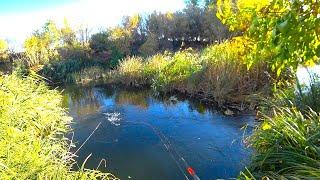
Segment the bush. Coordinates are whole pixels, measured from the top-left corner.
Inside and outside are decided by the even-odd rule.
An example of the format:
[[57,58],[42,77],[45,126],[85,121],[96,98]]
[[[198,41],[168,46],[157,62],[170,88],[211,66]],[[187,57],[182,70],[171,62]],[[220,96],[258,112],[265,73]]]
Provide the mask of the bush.
[[148,58],[145,65],[144,72],[146,76],[148,83],[148,84],[152,84],[154,79],[158,78],[157,77],[160,73],[168,64],[171,59],[171,57],[167,55],[156,54],[158,55],[155,55]]
[[139,86],[146,85],[146,78],[144,72],[144,63],[142,58],[136,57],[130,57],[121,61],[117,69],[117,81],[125,85],[130,86]]
[[[271,78],[265,73],[268,72],[268,65],[262,61],[253,64],[247,51],[250,47],[245,47],[246,39],[238,37],[220,44],[213,45],[208,47],[200,53],[193,50],[189,49],[171,54],[158,54],[148,58],[145,62],[140,58],[129,58],[120,63],[117,73],[120,78],[118,82],[128,85],[151,85],[157,91],[164,92],[177,91],[191,95],[197,96],[206,100],[214,100],[219,106],[244,104],[245,103],[253,106],[257,103],[247,98],[253,94],[263,93],[264,95],[270,91]],[[238,109],[238,106],[233,107]]]
[[43,69],[38,73],[41,75],[45,77],[51,81],[52,82],[56,83],[73,82],[70,75],[81,71],[86,68],[97,66],[101,67],[105,67],[104,63],[97,61],[85,59],[81,59],[77,60],[75,59],[71,59],[69,60],[59,61],[55,61],[48,64],[43,67]]
[[187,89],[185,85],[186,81],[190,79],[193,75],[201,69],[201,63],[200,59],[199,54],[195,53],[191,48],[187,50],[175,53],[174,55],[164,68],[161,70],[155,81],[153,85],[154,88],[161,91],[171,91],[176,89],[183,92],[187,91]]
[[220,106],[226,103],[243,103],[248,100],[246,99],[248,96],[253,94],[266,91],[271,83],[265,73],[268,69],[267,65],[261,62],[254,64],[248,64],[247,50],[244,45],[245,40],[238,38],[219,44],[210,46],[204,50],[202,54],[203,66],[199,74],[198,83],[194,88],[199,91],[203,92],[208,97],[213,97],[215,101],[217,101]]
[[320,146],[319,142],[320,134],[320,115],[313,111],[309,111],[306,115],[304,115],[294,107],[289,108],[287,107],[276,107],[272,116],[264,117],[260,127],[259,125],[254,132],[250,140],[255,151],[249,170],[251,171],[251,175],[259,179],[264,177],[268,177],[271,179],[318,179],[320,176],[320,155],[319,150]]
[[319,103],[320,95],[320,78],[315,75],[310,75],[310,81],[306,84],[301,84],[298,79],[297,77],[296,79],[296,83],[291,86],[279,91],[275,92],[273,97],[268,99],[266,103],[261,108],[261,110],[265,113],[266,113],[276,106],[277,107],[296,107],[299,111],[303,113],[307,113],[311,110],[319,113],[320,111],[320,101]]
[[320,105],[318,100],[320,99],[320,90],[319,81],[316,77],[311,76],[310,84],[304,85],[297,81],[296,84],[284,90],[281,90],[275,93],[273,98],[265,100],[265,105],[261,106],[262,113],[267,115],[263,115],[261,125],[257,126],[253,134],[250,138],[251,145],[255,149],[256,153],[253,158],[248,171],[242,173],[241,178],[251,177],[259,179],[263,177],[267,177],[271,179],[318,179],[320,176],[320,153],[319,151],[320,145],[319,141],[320,137],[319,130],[320,132]]
[[78,72],[68,74],[65,82],[68,83],[83,84],[105,82],[110,79],[110,72],[109,72],[102,68],[98,66],[92,66],[94,67],[89,67],[81,70]]
[[21,79],[13,75],[9,76],[1,76],[0,79],[0,164],[0,179],[96,179],[100,178],[105,179],[116,179],[113,175],[106,173],[106,174],[91,170],[85,170],[83,167],[79,172],[71,171],[74,161],[74,154],[68,151],[70,145],[67,139],[63,136],[69,129],[71,118],[67,116],[65,110],[61,108],[62,98],[58,91],[54,90],[49,90],[43,83],[36,79],[31,77]]
[[310,75],[310,80],[311,80],[309,85],[304,85],[299,83],[299,81],[297,81],[297,88],[296,97],[295,101],[296,105],[300,110],[301,111],[305,112],[309,110],[309,108],[316,112],[320,112],[320,100],[319,102],[320,96],[320,78],[315,75]]

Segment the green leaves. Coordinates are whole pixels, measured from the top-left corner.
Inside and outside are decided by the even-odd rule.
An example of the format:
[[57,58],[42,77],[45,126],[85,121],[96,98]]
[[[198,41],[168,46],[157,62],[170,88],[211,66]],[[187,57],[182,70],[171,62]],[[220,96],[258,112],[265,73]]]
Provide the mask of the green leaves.
[[[221,19],[232,28],[236,27],[244,32],[244,35],[249,37],[254,42],[258,44],[258,48],[257,51],[267,50],[269,53],[273,53],[275,58],[268,59],[268,64],[272,66],[277,75],[280,76],[286,68],[296,70],[299,64],[308,65],[320,62],[319,61],[320,47],[320,17],[320,4],[313,0],[302,1],[274,0],[270,0],[269,3],[261,3],[263,7],[250,2],[241,1],[241,0],[236,3],[220,0],[218,4],[219,9],[218,14]],[[232,7],[236,4],[237,9],[233,11]],[[232,22],[230,17],[238,19]],[[242,20],[246,20],[247,25],[243,24]]]
[[289,28],[289,26],[288,19],[286,20],[285,21],[280,23],[280,24],[277,25],[278,30],[282,33],[284,33],[288,32]]

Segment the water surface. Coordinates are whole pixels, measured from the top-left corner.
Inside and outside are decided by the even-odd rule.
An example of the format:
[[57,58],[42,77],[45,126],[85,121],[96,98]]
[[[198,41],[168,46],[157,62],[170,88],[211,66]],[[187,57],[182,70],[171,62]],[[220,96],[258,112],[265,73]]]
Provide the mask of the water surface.
[[[198,102],[179,98],[174,96],[165,98],[155,98],[149,90],[126,90],[108,86],[102,87],[67,87],[64,92],[64,102],[69,109],[70,114],[74,119],[72,126],[74,132],[73,139],[79,147],[97,127],[101,123],[99,127],[79,152],[77,161],[81,165],[86,157],[90,154],[92,155],[87,162],[85,168],[96,168],[103,158],[107,161],[106,167],[100,166],[99,170],[111,172],[121,179],[154,180],[179,180],[184,179],[185,167],[178,158],[183,157],[188,164],[193,167],[200,179],[235,178],[248,162],[251,152],[243,145],[243,136],[250,131],[250,127],[245,131],[241,128],[247,124],[253,124],[253,116],[227,117]],[[160,132],[168,141],[171,147],[178,155],[171,153],[165,146],[167,141],[162,142]]]

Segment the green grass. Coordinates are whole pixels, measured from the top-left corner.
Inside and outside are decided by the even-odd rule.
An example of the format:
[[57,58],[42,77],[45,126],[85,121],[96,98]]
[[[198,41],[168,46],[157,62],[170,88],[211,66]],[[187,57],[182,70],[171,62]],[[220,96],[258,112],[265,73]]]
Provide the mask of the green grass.
[[155,91],[164,93],[176,91],[193,96],[196,96],[203,100],[215,101],[221,107],[232,105],[246,104],[249,105],[254,102],[249,100],[252,94],[266,94],[270,92],[270,84],[272,83],[265,72],[268,72],[268,65],[260,61],[254,64],[251,64],[249,69],[245,55],[246,49],[242,47],[242,40],[236,39],[210,46],[200,52],[190,49],[188,49],[174,53],[168,53],[160,54],[144,59],[137,57],[128,58],[122,61],[114,72],[114,82],[120,83],[131,86],[151,86]]
[[147,83],[146,78],[144,71],[145,65],[142,58],[138,57],[129,57],[121,61],[117,69],[116,80],[117,81],[128,86],[141,86],[146,84]]
[[75,155],[70,152],[71,142],[63,135],[70,130],[70,126],[71,118],[67,116],[65,110],[61,107],[62,97],[58,91],[54,90],[49,90],[39,79],[34,76],[32,77],[20,78],[14,75],[0,77],[0,179],[116,179],[112,174],[91,170],[86,170],[83,165],[79,171],[72,171],[72,167],[75,163],[74,159]]
[[78,79],[74,79],[74,74],[79,73],[85,69],[87,68],[98,67],[101,69],[105,69],[105,64],[101,62],[89,59],[72,59],[68,60],[54,61],[50,63],[45,65],[39,72],[39,74],[45,77],[52,82],[57,84],[62,83],[73,83]]
[[296,88],[292,88],[276,93],[273,99],[267,100],[264,111],[269,114],[262,117],[261,121],[261,125],[257,126],[253,134],[250,138],[250,142],[255,151],[253,158],[248,170],[240,175],[241,179],[252,178],[260,179],[266,177],[273,179],[319,179],[320,175],[320,120],[319,101],[320,97],[319,88],[319,80],[313,78],[310,85],[304,87],[297,82]]
[[289,179],[315,179],[320,177],[320,141],[319,143],[320,135],[320,116],[316,112],[312,111],[305,115],[293,107],[292,108],[284,107],[275,109],[274,113],[272,117],[264,117],[261,126],[258,126],[250,140],[255,151],[255,153],[249,168],[253,176],[259,179],[266,176],[272,179],[286,178]]

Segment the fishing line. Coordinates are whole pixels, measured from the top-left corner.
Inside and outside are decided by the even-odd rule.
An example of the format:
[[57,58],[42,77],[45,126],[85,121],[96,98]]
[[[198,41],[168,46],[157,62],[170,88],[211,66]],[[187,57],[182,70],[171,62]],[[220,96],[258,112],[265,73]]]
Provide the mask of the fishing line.
[[[148,123],[144,121],[136,121],[134,122],[125,120],[124,122],[132,124],[144,125],[152,130],[155,134],[160,140],[165,148],[172,158],[181,172],[187,180],[189,180],[189,179],[188,175],[184,172],[188,172],[189,175],[195,180],[200,180],[193,168],[190,166],[180,153],[178,153],[167,137],[158,129],[149,123]],[[116,125],[114,126],[119,126],[121,118],[119,117],[121,113],[103,113],[111,124]],[[184,168],[181,166],[181,162],[184,165]],[[178,160],[181,161],[179,164]],[[182,170],[185,169],[186,171]]]
[[[181,173],[182,173],[187,180],[190,180],[188,176],[183,169],[184,169],[185,169],[192,178],[192,179],[196,180],[200,180],[195,171],[187,162],[180,153],[177,152],[174,147],[170,142],[168,138],[159,130],[155,127],[153,126],[149,123],[142,121],[135,122],[125,121],[125,122],[133,124],[137,124],[144,125],[150,128],[157,136],[160,140],[172,159],[173,159]],[[184,168],[181,165],[181,163],[179,163],[176,157],[181,161],[184,166]]]
[[76,155],[78,152],[86,143],[91,137],[100,126],[102,122],[99,122],[97,126],[96,127],[87,138],[82,144],[74,153]]

